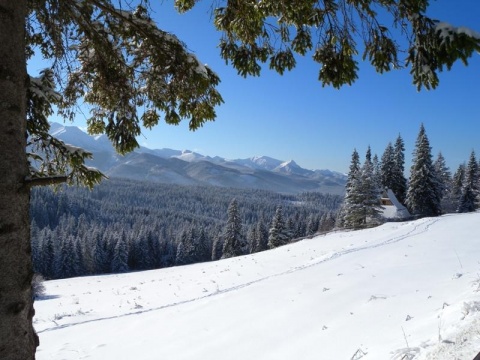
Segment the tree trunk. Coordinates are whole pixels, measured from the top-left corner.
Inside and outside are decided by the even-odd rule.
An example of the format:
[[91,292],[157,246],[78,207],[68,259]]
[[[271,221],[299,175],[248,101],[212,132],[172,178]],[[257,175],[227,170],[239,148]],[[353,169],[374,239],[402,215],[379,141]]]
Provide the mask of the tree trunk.
[[28,173],[26,154],[26,92],[27,80],[25,50],[25,32],[26,0],[0,0],[0,360],[34,360],[38,339],[33,329],[32,320],[34,314],[31,287],[32,272],[29,217],[29,191],[24,181]]

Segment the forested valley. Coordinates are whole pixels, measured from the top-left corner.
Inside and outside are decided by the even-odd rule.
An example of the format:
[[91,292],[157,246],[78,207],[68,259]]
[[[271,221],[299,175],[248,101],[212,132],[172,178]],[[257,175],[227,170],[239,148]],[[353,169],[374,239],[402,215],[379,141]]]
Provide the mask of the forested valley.
[[241,221],[240,232],[241,253],[246,254],[267,249],[269,233],[274,217],[282,216],[282,233],[290,241],[332,229],[335,223],[335,216],[343,199],[336,195],[316,193],[304,193],[297,195],[283,195],[262,190],[249,190],[228,188],[169,185],[119,179],[108,179],[92,189],[78,187],[62,187],[55,190],[49,187],[40,187],[33,189],[31,201],[31,218],[32,248],[35,272],[49,279],[153,269],[221,259],[227,230],[229,204],[234,200],[238,208],[238,217]]

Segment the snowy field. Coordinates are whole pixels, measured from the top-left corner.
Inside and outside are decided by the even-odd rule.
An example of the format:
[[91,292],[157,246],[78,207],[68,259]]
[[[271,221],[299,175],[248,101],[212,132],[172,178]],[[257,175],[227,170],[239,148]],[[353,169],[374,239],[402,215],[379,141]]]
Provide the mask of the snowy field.
[[480,350],[480,213],[430,218],[400,223],[389,223],[377,228],[362,231],[333,233],[257,254],[220,261],[166,269],[117,275],[86,277],[46,282],[46,296],[35,303],[35,327],[41,339],[36,359],[160,360],[359,360],[472,360]]

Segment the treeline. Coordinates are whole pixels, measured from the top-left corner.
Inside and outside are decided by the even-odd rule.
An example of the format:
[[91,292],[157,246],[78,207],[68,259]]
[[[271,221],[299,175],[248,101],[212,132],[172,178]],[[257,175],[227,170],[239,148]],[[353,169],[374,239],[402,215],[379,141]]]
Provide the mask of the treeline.
[[479,163],[473,150],[467,163],[460,164],[453,176],[441,152],[433,159],[431,148],[425,129],[422,123],[416,142],[408,181],[404,174],[404,167],[405,159],[403,138],[399,135],[393,146],[389,142],[380,160],[377,155],[372,155],[370,148],[367,149],[364,162],[361,164],[358,152],[354,149],[352,156],[347,182],[344,202],[337,218],[337,226],[355,229],[378,225],[385,220],[381,216],[382,211],[380,199],[387,189],[392,190],[398,201],[405,206],[413,217],[436,216],[447,213],[476,211],[480,206],[480,161]]
[[64,187],[56,191],[46,187],[37,188],[32,192],[31,207],[32,251],[35,271],[50,279],[151,269],[214,260],[224,257],[223,251],[228,232],[228,206],[235,200],[240,221],[238,233],[240,248],[238,255],[265,250],[268,246],[269,231],[280,206],[282,216],[283,236],[287,236],[289,241],[332,229],[335,223],[335,215],[342,201],[340,196],[317,193],[305,193],[297,195],[283,195],[266,191],[211,187],[199,187],[159,184],[129,180],[110,179],[90,190],[77,187]]

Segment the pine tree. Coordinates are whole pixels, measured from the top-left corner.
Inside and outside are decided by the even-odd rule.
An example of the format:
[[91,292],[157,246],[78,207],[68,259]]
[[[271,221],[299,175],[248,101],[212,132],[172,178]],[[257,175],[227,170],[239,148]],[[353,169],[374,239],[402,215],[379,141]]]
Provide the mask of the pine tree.
[[282,206],[280,204],[276,209],[275,215],[272,222],[271,226],[269,230],[268,244],[268,248],[272,249],[286,244],[288,243],[290,239],[288,235],[288,230],[287,230],[285,222],[283,218]]
[[366,158],[361,170],[361,175],[359,184],[361,185],[359,191],[362,198],[362,205],[365,218],[363,222],[366,226],[368,223],[375,224],[379,222],[380,206],[380,198],[381,192],[375,177],[373,165],[371,158],[371,151],[369,146],[367,153]]
[[102,235],[99,228],[95,228],[92,233],[93,251],[93,255],[95,267],[95,271],[97,274],[108,273],[110,269],[109,262],[107,255],[107,241]]
[[413,155],[413,159],[410,174],[409,185],[407,193],[406,204],[411,213],[418,216],[437,216],[441,214],[441,205],[438,190],[438,179],[432,162],[431,147],[424,127],[422,123],[416,142],[416,146]]
[[464,184],[465,178],[466,164],[460,164],[454,174],[452,178],[451,185],[450,184],[451,190],[448,196],[448,200],[447,198],[448,203],[446,211],[449,212],[457,212],[459,207],[462,193],[462,189]]
[[233,199],[230,204],[228,208],[228,215],[225,236],[222,258],[227,258],[242,255],[242,247],[241,220],[239,215],[237,199]]
[[175,265],[184,265],[193,263],[194,261],[195,250],[192,236],[192,232],[186,229],[183,229],[180,235],[180,238],[178,242],[176,254]]
[[127,272],[130,270],[128,266],[129,253],[128,242],[126,235],[124,231],[122,231],[115,244],[113,256],[111,264],[111,273],[122,273]]
[[87,231],[83,234],[83,238],[80,239],[79,245],[81,249],[80,251],[83,264],[83,270],[84,274],[89,275],[95,274],[96,268],[94,256],[94,243],[92,240],[90,231]]
[[391,143],[389,142],[382,156],[381,161],[381,182],[383,189],[393,189],[395,180],[394,177],[395,166],[394,149]]
[[441,152],[439,152],[436,159],[434,163],[434,167],[436,175],[438,182],[437,192],[440,199],[441,200],[442,210],[446,211],[449,206],[448,202],[449,196],[450,191],[451,193],[451,184],[452,180],[450,171],[443,156]]
[[[368,147],[366,154],[365,161],[361,169],[357,171],[355,177],[352,176],[352,182],[346,194],[344,216],[344,227],[356,229],[367,226],[368,223],[377,223],[379,218],[380,208],[380,190],[377,182],[374,176],[370,147]],[[352,165],[354,162],[354,157],[352,157]],[[355,172],[356,171],[354,166],[351,166]]]
[[391,189],[399,201],[400,203],[404,204],[406,199],[407,181],[404,174],[404,169],[405,159],[404,150],[405,152],[404,142],[401,136],[402,135],[398,135],[394,147],[394,153],[393,158],[394,162],[393,175],[393,180]]
[[61,239],[60,245],[57,249],[55,255],[55,278],[68,278],[76,276],[77,261],[77,257],[75,251],[75,239],[73,235],[69,235]]
[[268,231],[265,225],[263,220],[259,220],[256,225],[256,227],[257,243],[256,241],[254,252],[260,252],[268,249]]
[[258,243],[258,239],[256,226],[252,225],[248,230],[247,239],[249,245],[248,248],[248,253],[252,254],[253,253],[255,252],[256,244]]
[[[360,179],[360,163],[359,154],[355,148],[351,157],[351,161],[347,178],[345,190],[345,195],[344,202],[337,218],[338,223],[337,226],[341,227],[345,227],[349,228],[356,227],[356,218],[357,206],[358,202],[357,195],[355,188],[358,187],[358,182]],[[308,229],[307,232],[308,235]]]
[[474,151],[472,151],[470,157],[465,173],[465,177],[461,192],[459,204],[458,208],[458,212],[464,213],[465,212],[471,212],[475,211],[478,207],[479,186],[478,182],[479,180],[479,170]]
[[376,153],[373,157],[372,161],[373,171],[373,177],[375,182],[378,189],[382,189],[383,188],[381,178],[381,162],[380,162],[377,154]]
[[48,229],[49,230],[44,230],[42,238],[43,238],[42,245],[42,261],[43,265],[42,270],[43,271],[42,275],[47,279],[51,279],[55,277],[55,254],[56,252],[54,242],[52,236],[52,232]]
[[309,236],[313,235],[317,232],[319,227],[319,223],[318,219],[314,214],[310,214],[307,219],[306,228],[306,235]]

